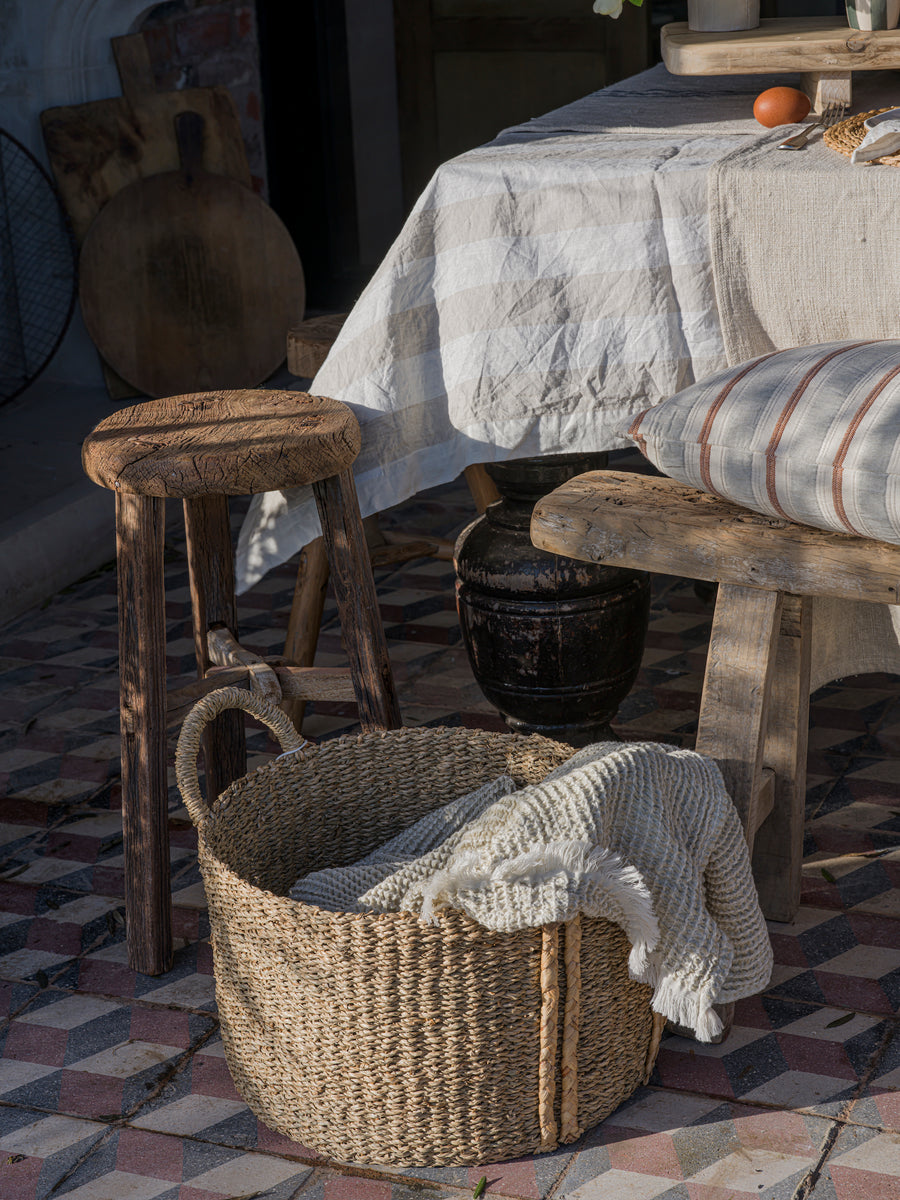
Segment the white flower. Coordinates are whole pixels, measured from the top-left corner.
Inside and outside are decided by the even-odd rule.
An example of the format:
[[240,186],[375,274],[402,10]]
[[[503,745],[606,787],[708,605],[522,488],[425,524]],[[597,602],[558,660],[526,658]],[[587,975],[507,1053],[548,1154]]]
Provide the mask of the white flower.
[[607,15],[613,18],[618,18],[622,12],[623,4],[623,0],[594,0],[593,7],[593,11],[600,14]]

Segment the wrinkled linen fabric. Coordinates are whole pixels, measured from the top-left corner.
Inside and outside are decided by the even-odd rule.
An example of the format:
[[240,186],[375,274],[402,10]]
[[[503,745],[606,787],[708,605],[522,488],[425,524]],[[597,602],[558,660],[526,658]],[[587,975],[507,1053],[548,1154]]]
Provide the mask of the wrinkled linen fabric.
[[757,993],[769,983],[773,954],[755,890],[742,827],[715,762],[693,752],[653,743],[599,743],[581,750],[539,783],[485,802],[502,780],[429,815],[359,864],[312,873],[296,882],[291,897],[337,911],[366,912],[409,911],[428,921],[445,908],[460,910],[489,930],[509,932],[573,918],[577,914],[607,918],[622,927],[632,945],[628,969],[634,978],[653,986],[652,1008],[708,1041],[722,1030],[713,1006]]
[[[900,252],[896,218],[897,169],[873,165],[856,170],[848,157],[827,147],[819,130],[800,153],[777,151],[776,146],[787,135],[784,126],[734,148],[711,165],[707,173],[711,265],[724,349],[730,366],[782,349],[828,342],[898,338],[895,258]],[[891,74],[862,72],[854,78],[853,110],[884,108],[897,94]]]
[[[527,456],[624,448],[629,416],[726,364],[712,283],[707,215],[707,172],[711,163],[760,132],[751,109],[757,92],[790,76],[678,78],[659,66],[501,134],[492,142],[440,166],[353,310],[309,391],[346,401],[361,421],[363,447],[354,471],[363,516],[386,509],[424,489],[455,479],[469,464]],[[236,565],[240,592],[319,534],[319,523],[311,491],[306,488],[255,496],[240,533]]]

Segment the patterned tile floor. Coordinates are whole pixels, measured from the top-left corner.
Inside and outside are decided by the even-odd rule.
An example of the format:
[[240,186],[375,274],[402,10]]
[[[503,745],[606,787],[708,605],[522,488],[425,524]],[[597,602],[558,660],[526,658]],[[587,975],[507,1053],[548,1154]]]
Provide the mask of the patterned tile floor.
[[[173,789],[171,800],[173,892],[178,949],[173,971],[156,979],[131,972],[125,957],[118,771],[115,576],[110,568],[78,583],[0,631],[0,1200],[250,1200],[406,1200],[415,1196],[466,1197],[483,1174],[491,1196],[593,1200],[788,1200],[900,1200],[900,761],[900,680],[882,675],[847,679],[820,690],[813,700],[803,906],[794,924],[771,926],[777,966],[767,992],[739,1004],[732,1035],[719,1047],[666,1037],[652,1081],[577,1144],[549,1155],[467,1169],[398,1169],[327,1162],[258,1123],[231,1084],[218,1035],[207,920],[192,831]],[[377,578],[406,723],[503,727],[475,684],[459,640],[449,563],[419,560]],[[651,625],[640,678],[618,716],[622,736],[691,744],[711,612],[685,580],[656,579]],[[295,571],[288,563],[240,600],[243,641],[265,652],[278,652],[286,627]],[[422,496],[388,516],[408,530],[452,534],[470,517],[468,492],[458,484]],[[175,525],[167,557],[170,674],[191,674],[187,575]],[[324,739],[354,728],[354,710],[336,703],[311,706],[305,732]],[[339,637],[330,603],[319,661],[340,663]],[[262,732],[250,737],[254,765],[273,751]]]

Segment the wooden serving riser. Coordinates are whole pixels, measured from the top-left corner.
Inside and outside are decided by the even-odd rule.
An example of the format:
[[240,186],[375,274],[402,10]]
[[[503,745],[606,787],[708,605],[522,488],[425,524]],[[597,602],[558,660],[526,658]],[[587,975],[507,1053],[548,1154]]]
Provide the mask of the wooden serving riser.
[[756,29],[732,32],[699,32],[690,30],[686,22],[669,23],[661,28],[661,51],[664,64],[671,73],[678,75],[720,75],[766,73],[800,73],[802,88],[811,99],[814,111],[820,112],[831,100],[851,104],[852,72],[900,69],[900,29],[880,31],[862,31],[851,29],[844,17],[764,18]]

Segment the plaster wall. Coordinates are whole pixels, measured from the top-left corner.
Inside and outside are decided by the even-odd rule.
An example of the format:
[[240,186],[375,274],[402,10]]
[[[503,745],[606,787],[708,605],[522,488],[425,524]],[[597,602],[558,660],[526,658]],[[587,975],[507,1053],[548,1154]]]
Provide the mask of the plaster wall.
[[[47,167],[39,117],[44,108],[73,105],[121,94],[109,39],[140,30],[145,31],[158,86],[165,88],[225,84],[230,88],[238,106],[255,188],[265,193],[265,172],[255,23],[252,4],[233,0],[195,10],[193,0],[160,5],[159,0],[0,0],[0,125],[20,141]],[[61,347],[41,376],[45,381],[92,386],[104,386],[100,362],[77,310]]]
[[[47,167],[38,115],[48,106],[70,105],[121,94],[109,38],[135,30],[143,14],[153,6],[145,0],[0,0],[0,125],[20,141]],[[99,360],[77,311],[60,348],[42,375],[46,381],[102,387],[103,378]]]

